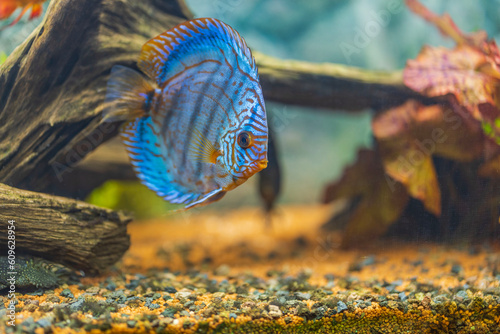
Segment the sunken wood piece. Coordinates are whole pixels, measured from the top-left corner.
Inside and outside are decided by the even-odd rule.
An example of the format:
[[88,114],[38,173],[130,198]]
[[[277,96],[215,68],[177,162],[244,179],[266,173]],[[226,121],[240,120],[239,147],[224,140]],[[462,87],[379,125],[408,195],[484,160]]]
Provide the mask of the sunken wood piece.
[[8,220],[15,220],[15,250],[17,255],[29,255],[41,258],[92,274],[100,273],[120,259],[130,245],[130,239],[127,233],[127,223],[132,219],[127,214],[100,208],[79,201],[22,190],[0,184],[0,250],[2,254],[7,254],[8,237]]
[[[51,2],[44,20],[25,42],[14,51],[0,68],[0,182],[21,188],[47,192],[53,182],[62,182],[78,173],[70,173],[81,159],[98,146],[117,134],[119,124],[101,125],[101,116],[107,81],[112,65],[119,64],[134,67],[142,46],[147,40],[192,16],[182,0],[60,0]],[[286,103],[332,109],[359,110],[371,107],[398,104],[415,94],[402,86],[401,73],[388,73],[368,71],[334,64],[314,64],[296,61],[283,61],[256,53],[265,99]]]
[[265,99],[289,104],[334,110],[359,111],[370,108],[377,110],[399,105],[411,98],[425,100],[423,96],[404,86],[402,72],[398,71],[393,72],[373,71],[339,64],[325,63],[314,63],[303,61],[278,59],[260,53],[254,52]]

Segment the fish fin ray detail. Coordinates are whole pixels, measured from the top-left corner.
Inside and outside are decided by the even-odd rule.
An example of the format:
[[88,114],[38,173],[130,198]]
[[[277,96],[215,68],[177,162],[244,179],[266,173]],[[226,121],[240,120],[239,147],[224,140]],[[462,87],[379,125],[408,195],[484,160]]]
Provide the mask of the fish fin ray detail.
[[155,145],[159,143],[160,139],[153,131],[154,124],[149,116],[145,116],[128,122],[123,125],[120,130],[120,134],[123,142],[129,155],[131,164],[139,179],[149,188],[154,191],[161,197],[171,202],[180,204],[192,202],[199,198],[199,194],[191,193],[187,190],[182,188],[172,180],[167,171],[167,166],[161,152],[161,148]]
[[180,210],[184,211],[195,207],[203,206],[217,201],[221,199],[227,193],[221,188],[219,188],[208,193],[199,199],[186,205],[183,209]]
[[[200,54],[204,52],[203,48],[208,46],[223,47],[231,46],[241,58],[246,58],[250,66],[251,71],[257,74],[257,68],[251,52],[243,38],[232,28],[223,22],[213,18],[196,18],[182,23],[150,40],[143,46],[138,64],[139,68],[151,78],[155,80],[160,87],[167,80],[166,75],[169,66],[168,59],[189,54]],[[204,42],[200,42],[202,38]]]
[[197,129],[193,129],[194,134],[193,139],[190,144],[189,151],[189,157],[194,160],[209,163],[216,163],[216,158],[220,155],[220,151],[216,149],[212,143]]

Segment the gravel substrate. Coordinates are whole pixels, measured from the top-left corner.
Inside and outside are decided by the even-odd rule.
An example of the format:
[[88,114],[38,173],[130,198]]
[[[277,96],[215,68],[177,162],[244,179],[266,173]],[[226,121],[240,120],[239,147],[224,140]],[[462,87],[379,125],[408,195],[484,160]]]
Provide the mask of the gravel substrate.
[[[189,221],[139,223],[131,225],[132,247],[121,264],[101,277],[59,277],[59,286],[51,289],[17,292],[16,327],[1,327],[0,332],[57,333],[91,332],[126,333],[338,333],[500,333],[500,254],[496,246],[469,247],[399,244],[365,250],[342,251],[336,248],[335,236],[318,235],[314,225],[322,215],[295,211],[281,218],[283,223],[266,233],[256,213],[241,212],[223,217],[205,214],[189,216]],[[4,295],[0,300],[0,327],[7,322],[9,299]],[[243,214],[249,222],[236,218]],[[233,224],[241,228],[228,229]]]

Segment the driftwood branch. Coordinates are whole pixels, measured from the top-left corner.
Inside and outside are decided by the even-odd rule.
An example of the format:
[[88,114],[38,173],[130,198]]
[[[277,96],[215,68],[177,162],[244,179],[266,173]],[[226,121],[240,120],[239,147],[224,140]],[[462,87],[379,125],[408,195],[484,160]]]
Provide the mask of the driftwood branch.
[[0,250],[3,254],[7,254],[8,228],[8,220],[14,220],[16,254],[30,255],[42,258],[90,273],[97,273],[102,271],[119,260],[130,245],[130,241],[126,227],[131,217],[123,213],[100,208],[78,201],[12,188],[0,183]]
[[404,85],[401,71],[392,72],[372,71],[344,65],[328,63],[312,63],[304,61],[290,60],[282,60],[254,52],[259,71],[262,88],[266,99],[283,103],[334,110],[340,110],[357,111],[369,108],[380,109],[401,104],[410,98],[423,99],[421,95],[412,91]]

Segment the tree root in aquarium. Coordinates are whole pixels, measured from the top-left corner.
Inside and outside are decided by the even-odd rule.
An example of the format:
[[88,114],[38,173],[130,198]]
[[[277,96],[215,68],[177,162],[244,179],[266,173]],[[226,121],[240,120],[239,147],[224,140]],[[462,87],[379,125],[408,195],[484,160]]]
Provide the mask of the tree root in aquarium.
[[[96,207],[79,201],[17,189],[0,184],[0,244],[1,254],[8,254],[8,249],[14,248],[16,256],[20,254],[43,258],[76,269],[82,270],[86,273],[97,273],[102,271],[119,260],[130,245],[130,240],[127,231],[127,224],[131,221],[131,217],[126,214]],[[16,234],[9,234],[8,230],[13,230]],[[9,239],[9,235],[15,235],[14,239]]]

